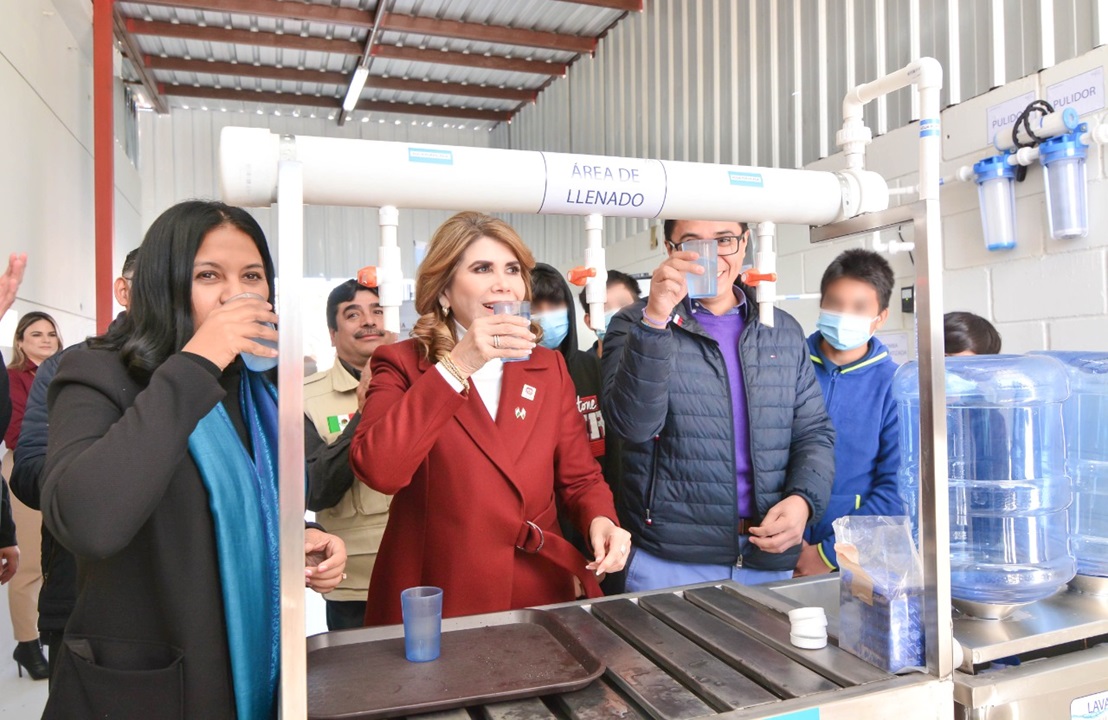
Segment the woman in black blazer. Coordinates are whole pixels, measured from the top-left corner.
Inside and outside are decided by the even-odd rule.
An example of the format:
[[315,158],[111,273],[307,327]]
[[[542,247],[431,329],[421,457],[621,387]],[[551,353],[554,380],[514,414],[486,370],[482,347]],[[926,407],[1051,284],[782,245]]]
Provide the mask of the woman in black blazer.
[[[276,353],[255,339],[276,340],[276,331],[259,323],[277,323],[272,310],[273,266],[262,230],[247,212],[220,203],[191,201],[170,208],[153,223],[138,254],[130,308],[123,323],[64,357],[48,392],[49,444],[42,490],[42,508],[46,526],[78,559],[78,599],[67,628],[44,718],[267,719],[275,716],[279,642],[275,389],[263,374],[245,369],[240,353],[271,359]],[[306,584],[323,593],[338,585],[346,561],[342,541],[315,528],[307,530]],[[261,298],[226,301],[248,291]]]

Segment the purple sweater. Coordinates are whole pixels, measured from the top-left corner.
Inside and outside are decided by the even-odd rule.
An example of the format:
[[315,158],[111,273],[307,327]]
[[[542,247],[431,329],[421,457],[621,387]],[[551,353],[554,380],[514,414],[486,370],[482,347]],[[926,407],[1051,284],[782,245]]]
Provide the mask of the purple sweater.
[[707,334],[716,341],[722,354],[729,382],[732,408],[737,491],[738,495],[738,513],[741,518],[755,519],[749,425],[746,395],[739,350],[739,340],[745,325],[742,309],[746,301],[745,295],[739,293],[739,306],[718,317],[694,301],[693,310],[695,318]]

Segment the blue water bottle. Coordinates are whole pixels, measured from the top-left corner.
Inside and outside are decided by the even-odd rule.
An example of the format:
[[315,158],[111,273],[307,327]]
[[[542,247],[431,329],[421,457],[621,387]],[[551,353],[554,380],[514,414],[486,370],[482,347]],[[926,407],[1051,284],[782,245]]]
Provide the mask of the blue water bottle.
[[[991,355],[947,358],[946,374],[951,573],[951,594],[955,605],[971,615],[989,618],[1003,617],[1016,606],[1048,597],[1074,577],[1076,568],[1069,540],[1069,509],[1073,493],[1067,472],[1062,409],[1070,391],[1065,367],[1053,358],[1038,356]],[[893,382],[902,431],[902,493],[913,498],[912,511],[918,514],[919,442],[919,395],[917,363],[902,365]]]

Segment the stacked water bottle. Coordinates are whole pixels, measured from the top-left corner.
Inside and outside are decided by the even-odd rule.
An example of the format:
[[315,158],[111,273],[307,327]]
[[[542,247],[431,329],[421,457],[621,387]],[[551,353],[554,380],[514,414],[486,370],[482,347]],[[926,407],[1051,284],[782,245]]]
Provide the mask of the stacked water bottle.
[[[1019,605],[1047,598],[1079,573],[1108,579],[1108,353],[1052,353],[1023,356],[1001,355],[948,358],[946,376],[950,519],[951,594],[956,606],[978,617],[1002,617]],[[893,383],[899,406],[902,450],[901,485],[913,521],[918,517],[919,469],[919,393],[917,364],[903,365]]]

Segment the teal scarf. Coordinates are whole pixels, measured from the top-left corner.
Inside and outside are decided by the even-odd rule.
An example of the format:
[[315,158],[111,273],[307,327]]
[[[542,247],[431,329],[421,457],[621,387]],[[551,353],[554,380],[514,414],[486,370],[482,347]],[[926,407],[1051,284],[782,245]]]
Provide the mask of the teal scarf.
[[214,524],[237,713],[239,720],[270,720],[275,717],[280,657],[280,626],[277,452],[277,390],[260,375],[243,369],[240,393],[241,413],[253,445],[253,458],[246,450],[221,402],[203,418],[189,438],[189,448],[207,490]]

